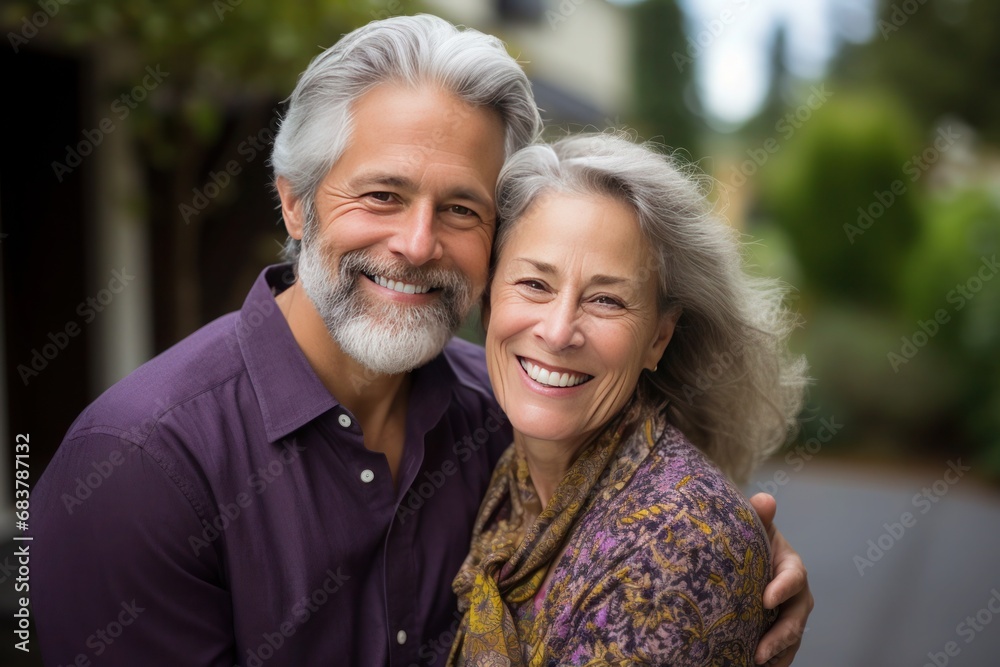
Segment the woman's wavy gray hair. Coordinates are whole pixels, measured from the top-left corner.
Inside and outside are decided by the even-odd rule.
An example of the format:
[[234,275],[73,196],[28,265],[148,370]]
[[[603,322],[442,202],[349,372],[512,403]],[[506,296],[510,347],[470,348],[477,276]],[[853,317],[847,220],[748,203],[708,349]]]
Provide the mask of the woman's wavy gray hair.
[[498,213],[501,223],[494,245],[494,263],[502,251],[513,229],[535,201],[548,193],[605,195],[630,205],[651,248],[651,261],[644,268],[658,283],[661,314],[680,307],[682,313],[656,372],[643,372],[634,396],[639,408],[661,411],[734,480],[743,483],[754,467],[783,443],[794,430],[805,387],[806,360],[787,353],[787,339],[797,320],[783,305],[784,288],[776,281],[749,276],[744,270],[741,246],[736,231],[714,213],[690,167],[686,168],[648,144],[638,145],[619,135],[597,134],[568,137],[549,145],[532,145],[509,158],[498,181]]
[[[500,114],[505,128],[505,147],[507,156],[536,139],[542,125],[527,76],[499,39],[472,29],[460,29],[445,20],[429,15],[394,17],[370,23],[351,32],[315,58],[301,76],[290,98],[286,114],[276,135],[271,160],[275,178],[286,178],[295,196],[302,199],[306,211],[312,211],[316,189],[345,149],[351,136],[352,104],[376,85],[390,81],[410,86],[430,84],[442,87],[472,106],[492,108]],[[289,260],[298,260],[299,241],[289,238],[284,253]]]

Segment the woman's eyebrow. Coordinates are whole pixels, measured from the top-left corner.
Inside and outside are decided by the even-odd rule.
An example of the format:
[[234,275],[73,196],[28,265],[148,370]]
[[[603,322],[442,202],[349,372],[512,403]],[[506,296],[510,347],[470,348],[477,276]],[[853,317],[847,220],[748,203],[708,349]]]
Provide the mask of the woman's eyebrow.
[[[628,278],[603,274],[597,274],[589,277],[589,283],[604,286],[608,285],[631,284],[637,282]],[[542,273],[551,275],[557,273],[556,267],[552,264],[543,261],[525,257],[518,257],[513,260],[527,263],[531,265],[537,270]]]

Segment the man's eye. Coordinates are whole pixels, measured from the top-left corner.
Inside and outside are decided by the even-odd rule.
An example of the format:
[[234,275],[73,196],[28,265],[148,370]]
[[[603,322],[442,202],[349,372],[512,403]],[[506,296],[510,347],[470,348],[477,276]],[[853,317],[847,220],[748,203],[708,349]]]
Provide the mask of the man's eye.
[[374,192],[366,194],[366,196],[380,202],[386,203],[391,202],[393,197],[391,193],[385,192]]
[[477,214],[471,209],[467,207],[459,205],[452,205],[449,209],[451,212],[461,216],[476,216]]

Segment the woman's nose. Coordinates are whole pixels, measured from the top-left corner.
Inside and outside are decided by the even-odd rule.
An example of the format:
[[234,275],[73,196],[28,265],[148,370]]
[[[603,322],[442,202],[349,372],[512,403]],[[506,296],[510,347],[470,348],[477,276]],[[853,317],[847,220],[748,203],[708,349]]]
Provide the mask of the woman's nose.
[[570,348],[580,347],[584,341],[584,336],[579,325],[579,309],[575,301],[567,296],[560,296],[549,303],[535,329],[535,335],[542,340],[551,351],[557,352]]

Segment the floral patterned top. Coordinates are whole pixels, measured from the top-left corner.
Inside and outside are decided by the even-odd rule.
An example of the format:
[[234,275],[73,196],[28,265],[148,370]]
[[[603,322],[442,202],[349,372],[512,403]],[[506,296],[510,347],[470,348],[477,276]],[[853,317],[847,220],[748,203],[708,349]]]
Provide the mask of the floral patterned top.
[[[630,433],[619,433],[620,441],[606,439],[591,449],[605,449],[606,457],[581,455],[582,468],[575,463],[543,512],[528,475],[526,463],[513,446],[502,457],[489,492],[476,526],[469,556],[454,584],[465,616],[449,665],[660,665],[685,666],[751,665],[758,640],[774,620],[775,613],[763,609],[762,593],[771,576],[769,542],[759,519],[740,491],[675,427],[649,419]],[[559,504],[564,484],[577,487],[591,477],[584,494]],[[502,605],[503,619],[490,606],[489,590]],[[542,587],[545,574],[555,564],[549,583]]]

